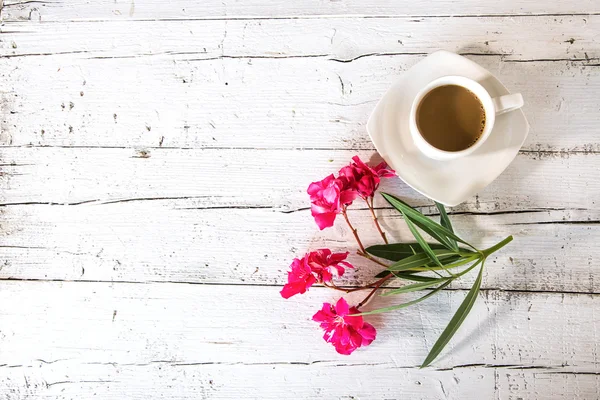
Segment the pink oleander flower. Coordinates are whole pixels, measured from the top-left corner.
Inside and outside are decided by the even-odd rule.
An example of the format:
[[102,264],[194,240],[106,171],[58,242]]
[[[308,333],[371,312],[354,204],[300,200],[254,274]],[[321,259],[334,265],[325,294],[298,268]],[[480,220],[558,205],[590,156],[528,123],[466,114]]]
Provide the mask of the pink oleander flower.
[[350,307],[344,298],[340,298],[334,307],[331,303],[324,303],[323,308],[314,315],[312,319],[320,324],[321,328],[325,330],[324,340],[334,346],[337,352],[344,355],[348,355],[361,346],[368,346],[376,337],[376,329],[370,324],[363,321],[363,316],[349,316],[360,312],[356,307]]
[[353,268],[353,266],[345,260],[349,253],[333,253],[328,249],[320,249],[315,251],[307,253],[302,259],[295,258],[290,266],[290,270],[288,273],[288,282],[283,288],[280,293],[286,299],[296,294],[304,294],[314,283],[331,282],[333,275],[342,276],[345,271],[344,267]]
[[333,253],[328,249],[320,249],[309,253],[305,257],[306,262],[311,268],[311,269],[319,274],[319,282],[331,282],[333,275],[342,276],[345,271],[344,266],[348,268],[355,268],[349,262],[344,261],[350,252],[340,253]]
[[333,226],[336,216],[342,211],[343,206],[351,204],[357,195],[351,186],[349,179],[336,179],[333,174],[328,176],[321,181],[311,183],[307,191],[310,196],[311,202],[311,213],[320,229]]
[[302,259],[295,258],[290,266],[290,270],[288,273],[288,283],[284,285],[284,286],[280,292],[281,296],[286,299],[296,294],[304,294],[313,284],[317,282],[317,277],[313,273],[309,265],[305,262],[304,258]]
[[342,168],[339,172],[340,179],[343,177],[354,183],[353,187],[362,198],[372,197],[379,186],[381,178],[393,177],[395,175],[395,171],[389,168],[385,162],[382,162],[375,167],[371,167],[364,163],[357,155],[352,158],[353,162],[349,165]]

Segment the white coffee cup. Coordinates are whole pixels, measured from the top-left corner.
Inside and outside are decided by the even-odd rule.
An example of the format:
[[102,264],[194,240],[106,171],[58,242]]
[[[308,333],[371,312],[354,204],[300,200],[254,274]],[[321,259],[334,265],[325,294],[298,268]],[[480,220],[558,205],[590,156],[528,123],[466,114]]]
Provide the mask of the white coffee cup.
[[[413,139],[416,145],[422,153],[431,158],[439,160],[448,160],[463,157],[473,152],[482,145],[492,132],[495,120],[495,116],[521,108],[524,103],[523,98],[521,94],[511,94],[492,98],[485,88],[477,82],[471,79],[460,76],[446,76],[434,80],[421,89],[413,101],[410,114],[410,131]],[[467,89],[477,96],[483,106],[485,115],[485,126],[480,136],[476,142],[466,149],[458,151],[447,151],[436,148],[427,142],[419,131],[417,123],[417,114],[418,108],[421,102],[429,92],[438,87],[448,85],[457,85]]]

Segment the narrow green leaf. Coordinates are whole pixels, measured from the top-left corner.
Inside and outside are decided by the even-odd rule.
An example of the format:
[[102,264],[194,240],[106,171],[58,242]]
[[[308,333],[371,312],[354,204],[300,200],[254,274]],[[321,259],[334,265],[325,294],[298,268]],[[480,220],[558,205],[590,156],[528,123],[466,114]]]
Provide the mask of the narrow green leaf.
[[482,254],[486,257],[502,248],[512,241],[513,239],[512,235],[510,235],[495,245],[487,249],[481,251]]
[[436,280],[439,278],[434,278],[426,276],[418,275],[409,271],[403,272],[392,272],[388,270],[385,270],[375,276],[375,278],[382,278],[386,276],[391,273],[397,278],[407,280],[419,282],[427,282]]
[[382,313],[399,309],[405,308],[418,303],[430,297],[447,286],[451,283],[451,278],[447,282],[441,285],[433,290],[429,293],[417,299],[401,304],[393,306],[378,309],[366,312],[352,315],[354,316],[363,315],[361,316],[368,315]]
[[375,278],[382,278],[390,274],[391,273],[393,273],[389,271],[390,270],[386,270],[388,269],[384,270],[376,275],[375,274]]
[[453,263],[458,260],[462,258],[462,257],[458,255],[455,255],[451,256],[442,256],[442,264],[444,264],[444,267],[440,267],[435,264],[431,262],[422,267],[417,267],[410,270],[412,272],[421,272],[435,270],[448,269],[445,265],[449,263]]
[[[435,203],[435,204],[437,208],[440,213],[440,221],[441,225],[450,231],[454,233],[454,231],[451,223],[444,206],[443,204],[436,202]],[[456,241],[452,239],[449,239],[450,242],[457,251],[458,249],[458,245]]]
[[422,249],[429,257],[431,260],[433,262],[442,268],[442,265],[440,261],[427,243],[417,229],[410,219],[405,219],[406,224]]
[[427,367],[440,353],[456,332],[472,308],[478,295],[481,284],[483,271],[483,264],[482,264],[478,275],[475,282],[455,314],[432,348],[427,357],[421,366],[421,368]]
[[[405,217],[405,221],[411,232],[419,244],[421,248],[428,256],[434,264],[444,270],[443,266],[440,261],[419,232],[414,224],[410,220]],[[429,267],[426,263],[425,267],[429,269],[441,278],[445,277],[433,268]]]
[[472,258],[472,259],[465,263],[465,264],[469,262],[477,260],[477,262],[476,262],[464,270],[456,274],[455,277],[458,278],[466,274],[472,270],[484,261],[484,259],[477,256],[476,256]]
[[[392,243],[394,244],[380,245],[374,245],[366,248],[367,252],[372,255],[378,257],[391,261],[399,261],[416,253],[415,249],[419,249],[419,243]],[[440,244],[434,243],[430,243],[429,246],[433,249],[445,249],[446,247]]]
[[393,289],[385,292],[380,296],[387,296],[405,293],[422,290],[446,281],[452,278],[442,278],[438,279],[435,279],[427,282],[423,282],[407,285],[397,289]]
[[393,274],[397,277],[401,279],[409,280],[419,282],[428,282],[433,281],[439,279],[437,278],[436,278],[425,276],[415,274],[408,272],[393,272]]
[[[412,256],[407,257],[395,263],[387,268],[391,271],[404,271],[409,270],[413,268],[425,266],[431,262],[430,258],[427,254],[423,253],[418,253]],[[441,260],[456,256],[455,252],[448,250],[432,250],[439,260]]]
[[[413,255],[417,254],[417,251],[415,250],[415,246],[411,246],[410,248],[413,254]],[[444,248],[444,246],[440,245],[440,248]]]
[[[424,266],[412,268],[403,272],[385,270],[376,275],[375,278],[382,278],[390,273],[394,273],[399,278],[404,279],[408,279],[403,276],[403,274],[409,274],[419,272],[423,272],[442,269],[446,270],[458,267],[467,264],[476,260],[481,256],[476,253],[464,253],[464,256],[455,255],[447,256],[448,255],[437,256],[443,258],[443,267],[435,266],[433,262],[424,265]],[[422,252],[417,254],[423,254]]]
[[[447,236],[438,232],[434,229],[427,226],[426,217],[416,210],[409,206],[401,200],[392,195],[386,193],[382,193],[382,196],[395,208],[402,213],[405,210],[409,217],[418,227],[422,229],[436,240],[446,248],[452,249],[451,243]],[[434,223],[433,221],[429,220],[430,222]]]
[[460,238],[452,232],[419,212],[398,198],[392,195],[386,193],[382,193],[383,197],[395,208],[402,213],[416,225],[439,242],[449,249],[453,249],[450,239],[463,243],[473,248],[475,248],[467,242]]
[[[474,261],[478,259],[480,255],[476,255],[472,256],[452,258],[445,259],[443,265],[442,269],[446,270],[450,270],[450,269],[459,267]],[[430,264],[428,267],[424,268],[420,267],[412,269],[411,271],[420,272],[433,269],[440,269],[439,267],[435,267]]]

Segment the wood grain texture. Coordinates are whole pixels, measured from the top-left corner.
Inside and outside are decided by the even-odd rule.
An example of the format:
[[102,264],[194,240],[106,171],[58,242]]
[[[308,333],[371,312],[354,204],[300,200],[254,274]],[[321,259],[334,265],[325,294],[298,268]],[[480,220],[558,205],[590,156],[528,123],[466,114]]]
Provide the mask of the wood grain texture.
[[[76,54],[76,58],[126,58],[141,57],[203,60],[219,57],[279,58],[292,57],[320,57],[345,62],[367,55],[404,54],[425,55],[441,48],[456,52],[495,55],[503,55],[505,60],[557,59],[594,60],[600,56],[596,36],[600,26],[600,15],[573,16],[511,17],[480,17],[465,19],[451,17],[310,19],[290,20],[192,21],[97,21],[70,23],[5,22],[2,28],[6,35],[0,54],[5,57],[21,57],[28,55]],[[42,39],[50,35],[56,39],[48,43]]]
[[496,1],[490,0],[469,0],[461,2],[459,8],[455,2],[448,0],[438,0],[422,3],[405,0],[399,1],[377,0],[366,2],[359,0],[329,1],[308,0],[289,3],[282,0],[273,0],[227,1],[213,0],[194,2],[179,0],[166,3],[156,0],[137,1],[113,0],[72,0],[68,2],[50,1],[38,2],[19,0],[7,0],[2,11],[2,19],[10,20],[54,21],[156,19],[166,20],[260,18],[312,17],[356,15],[369,16],[388,16],[403,15],[424,16],[447,15],[455,16],[478,15],[562,14],[585,14],[600,13],[600,8],[595,0],[583,0],[575,3],[554,1],[545,3],[527,0]]
[[[2,96],[3,130],[0,141],[6,145],[95,146],[286,148],[373,148],[365,132],[365,122],[376,102],[402,73],[423,58],[426,53],[441,48],[469,54],[470,58],[497,74],[511,91],[523,93],[532,130],[524,149],[551,151],[598,151],[599,67],[600,48],[594,36],[600,29],[600,16],[581,17],[523,17],[517,22],[510,18],[482,18],[468,21],[452,18],[412,20],[376,19],[323,21],[254,21],[119,22],[62,24],[7,24],[2,51]],[[57,38],[49,43],[42,39],[49,36]]]
[[[447,291],[416,307],[394,314],[369,317],[370,321],[380,324],[378,342],[350,357],[339,355],[322,340],[319,326],[309,320],[322,301],[332,301],[339,296],[328,289],[313,288],[307,296],[285,300],[278,295],[279,287],[260,287],[176,284],[124,284],[28,282],[4,282],[2,291],[3,363],[13,365],[37,358],[50,362],[65,358],[81,362],[116,363],[149,363],[154,361],[258,364],[263,363],[313,363],[327,360],[347,364],[371,362],[392,363],[400,367],[413,368],[419,364],[427,349],[448,320],[450,311],[458,306],[466,291]],[[446,352],[435,367],[443,369],[466,364],[562,366],[577,359],[579,368],[595,368],[598,346],[594,334],[599,322],[596,318],[587,318],[585,310],[596,307],[597,295],[527,294],[492,291],[481,296],[461,331],[452,342],[453,351]],[[367,307],[380,307],[394,299],[378,297]],[[266,300],[259,305],[246,301],[249,295]],[[550,350],[555,346],[565,348],[560,354]],[[266,335],[265,327],[280,327]],[[291,354],[276,349],[298,349]],[[39,330],[48,330],[47,336],[38,335]],[[29,315],[28,322],[21,321],[21,315]],[[48,296],[35,296],[40,290]],[[304,349],[296,348],[304,340]],[[556,330],[544,329],[553,324]],[[425,312],[434,308],[440,312]]]
[[161,361],[145,364],[90,363],[84,364],[73,361],[62,361],[48,365],[39,360],[27,366],[5,366],[0,383],[1,388],[12,397],[67,399],[98,398],[119,400],[123,398],[144,400],[150,398],[173,399],[281,399],[292,393],[303,399],[369,399],[382,400],[412,398],[427,399],[474,400],[498,398],[509,400],[528,399],[596,398],[598,387],[596,373],[578,372],[569,367],[535,368],[512,366],[467,366],[445,371],[425,371],[414,368],[397,367],[391,363],[343,364],[338,362],[298,363],[269,363],[250,365],[243,364],[183,363]]
[[[306,192],[309,183],[336,172],[350,161],[352,156],[357,154],[364,160],[381,161],[374,151],[332,150],[281,150],[213,148],[209,149],[129,148],[51,148],[5,147],[0,150],[3,176],[0,181],[0,205],[11,205],[37,203],[70,204],[161,199],[189,199],[187,207],[211,208],[228,207],[268,207],[281,211],[291,211],[308,207],[309,203]],[[487,212],[556,209],[598,209],[597,200],[600,195],[600,183],[595,177],[600,169],[600,157],[594,153],[562,153],[527,152],[518,155],[516,159],[498,179],[478,195],[457,208],[462,211]],[[397,178],[386,180],[382,189],[409,199],[414,206],[431,205],[430,201],[415,192]],[[386,204],[381,198],[376,204],[381,207]]]
[[[597,399],[599,390],[598,344],[599,242],[600,102],[599,2],[472,1],[392,2],[386,0],[296,1],[133,1],[113,0],[31,1],[11,0],[0,6],[0,397],[8,399],[284,399]],[[378,162],[364,124],[375,103],[401,74],[437,48],[461,53],[492,71],[512,91],[524,94],[531,133],[517,159],[492,185],[450,213],[457,231],[483,248],[512,233],[516,240],[487,262],[482,291],[471,315],[432,369],[417,368],[464,297],[474,275],[413,308],[368,318],[378,329],[378,339],[349,357],[336,354],[310,319],[322,302],[336,300],[338,293],[319,287],[286,301],[278,296],[291,258],[322,246],[342,251],[356,247],[342,223],[321,233],[312,222],[305,192],[307,184],[341,168],[355,154]],[[376,210],[393,240],[410,240],[410,235],[397,213],[378,200]],[[430,202],[395,179],[385,182],[382,189],[396,193],[428,214],[436,213]],[[351,215],[367,243],[378,243],[368,211],[358,205]],[[345,285],[364,283],[381,268],[349,256],[358,267],[344,278]],[[366,308],[376,308],[413,297],[405,294],[399,298],[375,298]],[[360,301],[360,292],[347,297],[352,304]]]
[[[333,228],[319,233],[307,210],[290,213],[282,212],[270,207],[255,209],[215,209],[195,207],[185,200],[157,200],[153,201],[136,201],[104,205],[88,204],[77,206],[48,206],[36,205],[7,207],[3,213],[3,229],[6,236],[0,245],[4,258],[0,278],[21,279],[90,281],[177,282],[253,285],[283,285],[286,281],[286,271],[293,258],[302,256],[307,251],[325,247],[340,251],[355,250],[357,246],[341,220]],[[512,243],[488,261],[483,288],[532,291],[600,293],[600,273],[595,267],[600,259],[600,252],[588,243],[600,242],[599,211],[540,211],[527,213],[488,215],[457,215],[451,216],[458,231],[479,248],[487,248],[511,234],[516,238]],[[382,268],[357,256],[350,256],[357,268],[337,283],[368,284]],[[395,241],[415,241],[395,210],[379,210],[389,237]],[[365,244],[377,244],[381,241],[374,228],[368,210],[357,210],[350,214]],[[469,288],[474,277],[469,277],[456,284],[452,288]]]
[[[315,288],[305,297],[286,301],[280,298],[275,287],[243,287],[177,284],[128,284],[4,282],[0,297],[0,325],[3,335],[0,345],[4,364],[0,368],[0,388],[14,397],[86,398],[94,393],[103,398],[240,398],[278,398],[291,391],[301,398],[342,398],[348,396],[375,398],[459,398],[476,399],[482,396],[506,398],[556,398],[561,394],[588,398],[597,388],[596,376],[586,373],[596,371],[598,346],[596,338],[599,321],[585,311],[597,308],[598,296],[488,292],[480,298],[464,325],[434,369],[419,370],[417,366],[466,292],[446,292],[418,306],[396,314],[368,319],[380,326],[377,341],[350,357],[338,355],[322,341],[318,326],[309,319],[319,301],[329,301],[335,296],[328,290]],[[246,301],[251,297],[263,299],[260,304]],[[372,306],[387,304],[377,298]],[[389,385],[390,378],[398,384]]]

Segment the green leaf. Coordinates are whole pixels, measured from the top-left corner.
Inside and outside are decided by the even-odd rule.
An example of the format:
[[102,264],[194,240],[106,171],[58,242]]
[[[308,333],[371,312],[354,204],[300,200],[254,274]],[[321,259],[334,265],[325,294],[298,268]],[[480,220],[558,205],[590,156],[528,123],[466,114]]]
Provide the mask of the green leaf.
[[435,224],[442,228],[440,225],[431,220],[396,197],[383,192],[382,195],[390,204],[404,215],[411,219],[415,225],[422,229],[445,247],[445,248],[452,249],[451,243],[447,236],[428,226],[428,223]]
[[442,264],[444,264],[443,268],[438,266],[432,262],[422,267],[417,267],[410,270],[412,272],[419,272],[435,270],[446,269],[454,267],[453,263],[451,267],[446,267],[446,264],[447,265],[461,259],[462,257],[458,255],[454,255],[452,256],[448,256],[450,257],[443,256]]
[[397,289],[393,289],[385,292],[380,296],[387,296],[405,293],[422,290],[446,281],[452,278],[442,278],[438,279],[434,279],[427,282],[423,282],[407,285]]
[[[469,256],[445,259],[442,269],[447,270],[461,266],[477,260],[479,259],[480,255],[474,254],[473,256]],[[426,269],[420,268],[415,268],[416,272],[424,271]],[[440,269],[435,267],[427,267],[427,271],[433,269],[431,268]]]
[[[443,204],[436,202],[435,203],[435,204],[440,214],[440,221],[441,225],[450,231],[454,233],[454,231],[451,223],[444,206]],[[458,249],[458,245],[456,241],[452,239],[449,239],[450,242],[457,251]]]
[[382,278],[390,274],[394,274],[394,276],[400,279],[409,280],[419,282],[427,282],[439,279],[426,276],[417,275],[414,273],[409,271],[403,272],[392,272],[388,270],[385,270],[375,276],[375,278]]
[[375,274],[375,278],[382,278],[393,272],[391,272],[386,269],[387,270],[384,270],[376,275]]
[[478,275],[475,282],[455,314],[432,348],[427,357],[421,366],[421,368],[427,367],[440,353],[456,332],[472,308],[479,292],[481,284],[483,271],[483,264],[482,264]]
[[513,239],[512,235],[510,235],[495,245],[487,249],[481,251],[484,257],[488,257],[491,254],[497,251],[512,241]]
[[[418,253],[416,254],[405,258],[389,266],[388,269],[391,271],[404,271],[419,267],[428,265],[431,261],[430,256],[425,253]],[[456,257],[456,254],[452,251],[443,249],[445,250],[432,250],[439,260]]]
[[392,195],[386,193],[382,193],[382,196],[395,208],[402,213],[416,225],[443,245],[450,250],[454,249],[450,241],[450,239],[463,243],[473,248],[475,248],[446,228],[420,213],[398,198]]
[[459,278],[464,275],[467,274],[476,267],[480,264],[486,259],[482,258],[478,258],[476,257],[473,259],[478,261],[469,267],[463,270],[457,274],[456,273],[456,278]]
[[441,267],[443,266],[433,251],[424,239],[410,219],[404,219],[411,232],[419,244],[422,249],[429,257],[434,263]]
[[393,272],[394,275],[399,278],[418,282],[428,282],[433,281],[439,279],[437,278],[436,278],[425,276],[415,274],[408,272]]
[[[380,245],[374,245],[366,248],[366,251],[371,255],[392,261],[399,261],[416,253],[415,248],[419,249],[419,243],[392,243],[394,244]],[[429,246],[433,249],[446,249],[446,247],[440,244],[434,243],[430,243]]]
[[394,310],[405,308],[418,303],[430,297],[450,284],[452,280],[450,278],[447,282],[441,285],[433,290],[429,293],[417,299],[401,304],[393,306],[378,309],[370,311],[357,314],[354,314],[354,316],[363,315],[361,316],[368,315],[382,313]]
[[[421,267],[415,267],[403,272],[384,270],[376,275],[375,278],[382,278],[393,272],[398,278],[405,279],[416,280],[405,276],[406,275],[411,275],[418,272],[425,272],[427,271],[444,269],[446,270],[464,265],[476,260],[481,256],[477,253],[463,253],[463,256],[455,255],[448,256],[444,255],[441,256],[443,260],[443,267],[437,267],[432,261]],[[417,253],[421,255],[425,253]]]

